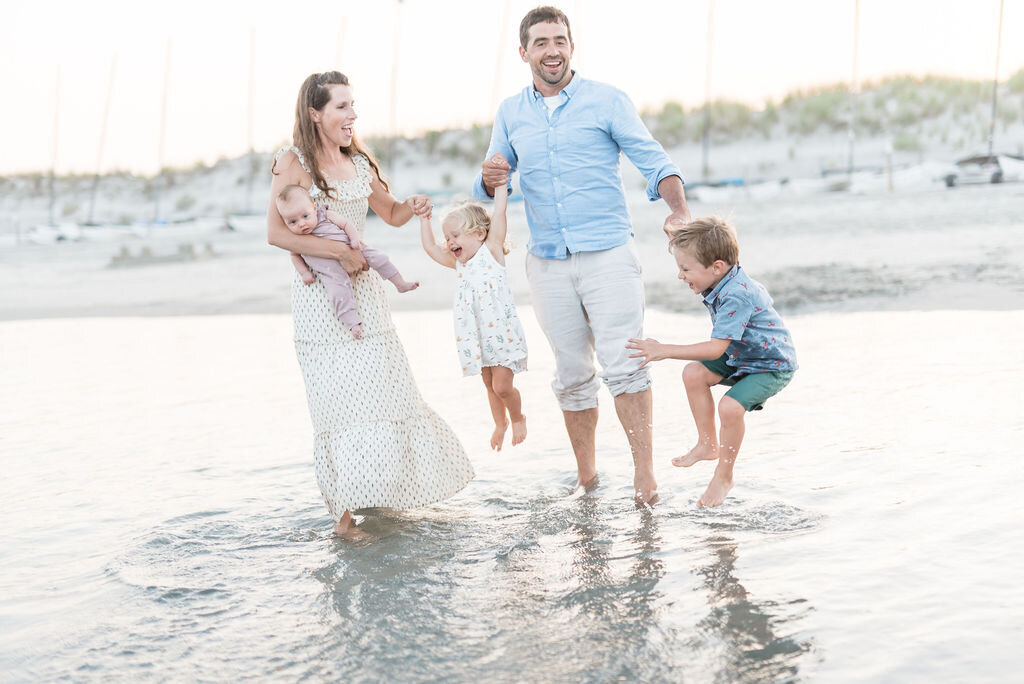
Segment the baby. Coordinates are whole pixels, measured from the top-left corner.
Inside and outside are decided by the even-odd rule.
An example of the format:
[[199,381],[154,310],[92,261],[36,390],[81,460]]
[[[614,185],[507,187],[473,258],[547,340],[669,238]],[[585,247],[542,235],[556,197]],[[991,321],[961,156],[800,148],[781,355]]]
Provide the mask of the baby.
[[[288,229],[297,234],[309,234],[347,243],[354,249],[360,249],[366,261],[383,278],[392,282],[400,293],[407,292],[417,288],[420,283],[406,281],[385,254],[362,243],[355,225],[337,213],[322,207],[316,208],[307,190],[299,185],[289,185],[284,188],[276,199],[277,208]],[[357,340],[361,337],[362,328],[349,275],[337,261],[325,258],[302,255],[292,253],[292,262],[305,284],[312,284],[316,278],[313,271],[320,276],[335,311],[340,320],[352,333]]]

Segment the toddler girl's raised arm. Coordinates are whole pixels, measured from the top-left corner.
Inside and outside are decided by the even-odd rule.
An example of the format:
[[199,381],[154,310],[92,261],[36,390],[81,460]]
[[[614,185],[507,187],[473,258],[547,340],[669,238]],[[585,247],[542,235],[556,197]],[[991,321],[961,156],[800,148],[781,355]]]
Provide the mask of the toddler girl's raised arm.
[[421,243],[425,251],[433,260],[442,265],[454,269],[456,262],[454,257],[450,251],[437,244],[431,226],[430,218],[426,216],[420,216],[421,236]]

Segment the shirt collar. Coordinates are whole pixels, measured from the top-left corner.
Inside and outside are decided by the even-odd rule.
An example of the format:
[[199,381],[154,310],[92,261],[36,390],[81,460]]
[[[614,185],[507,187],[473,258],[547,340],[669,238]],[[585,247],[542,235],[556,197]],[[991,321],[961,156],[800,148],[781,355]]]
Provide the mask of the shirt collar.
[[704,298],[704,303],[708,305],[712,304],[724,287],[734,278],[740,273],[740,267],[737,263],[730,270],[714,287],[708,289],[701,293]]
[[[558,94],[560,96],[563,92],[567,98],[564,99],[571,99],[579,88],[582,80],[574,69],[572,72],[573,75],[570,81]],[[530,89],[534,100],[539,100],[544,97],[531,82]]]

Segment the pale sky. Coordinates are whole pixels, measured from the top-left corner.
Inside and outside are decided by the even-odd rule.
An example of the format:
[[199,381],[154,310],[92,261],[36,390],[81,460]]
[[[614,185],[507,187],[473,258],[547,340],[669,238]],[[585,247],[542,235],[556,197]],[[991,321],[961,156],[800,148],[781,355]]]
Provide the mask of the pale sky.
[[[0,26],[0,174],[49,170],[55,154],[57,173],[123,169],[150,174],[159,169],[161,115],[166,55],[171,44],[163,164],[181,167],[243,154],[251,143],[261,152],[290,141],[296,93],[307,74],[338,68],[349,76],[354,87],[361,136],[492,122],[497,100],[515,93],[531,80],[517,52],[519,20],[538,2],[513,0],[308,0],[304,2],[188,0],[154,3],[133,0],[19,1],[5,5]],[[715,0],[711,96],[758,104],[796,89],[852,80],[855,0]],[[581,75],[623,88],[641,110],[673,99],[694,107],[704,100],[709,0],[570,0],[556,4],[570,16],[576,49],[573,65]],[[895,74],[935,74],[990,80],[995,71],[999,0],[860,0],[859,81],[864,82]],[[1024,0],[1005,0],[999,78],[1004,81],[1024,64]],[[111,65],[116,60],[106,137],[100,146]],[[253,122],[249,127],[250,35],[254,46]],[[394,118],[391,105],[393,73],[397,73]]]

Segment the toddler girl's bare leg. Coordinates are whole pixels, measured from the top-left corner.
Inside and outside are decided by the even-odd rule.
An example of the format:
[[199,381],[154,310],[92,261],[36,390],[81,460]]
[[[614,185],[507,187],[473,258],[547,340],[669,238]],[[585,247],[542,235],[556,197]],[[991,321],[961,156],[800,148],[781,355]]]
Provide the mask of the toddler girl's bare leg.
[[492,450],[501,450],[505,434],[508,427],[508,421],[506,417],[506,409],[504,404],[492,387],[493,377],[492,373],[493,367],[484,367],[481,374],[483,382],[487,390],[488,400],[495,426],[490,443]]
[[723,503],[733,484],[733,469],[745,432],[745,417],[746,411],[740,403],[726,395],[719,403],[719,414],[721,421],[721,431],[719,457],[713,477],[706,490],[698,501],[697,507],[717,506]]
[[500,366],[493,366],[491,370],[492,383],[491,387],[494,393],[500,400],[507,411],[510,419],[513,433],[512,446],[520,444],[526,437],[526,419],[521,410],[521,396],[514,386],[514,374],[510,369]]
[[714,401],[710,388],[722,379],[699,362],[690,362],[683,370],[683,382],[698,433],[697,443],[687,454],[673,458],[671,462],[678,467],[688,467],[701,460],[713,460],[718,458],[719,446],[715,428],[714,409]]
[[362,253],[368,264],[372,268],[383,278],[392,282],[400,293],[408,292],[415,289],[419,286],[419,282],[406,281],[401,275],[386,254],[374,248],[368,247],[364,247]]

